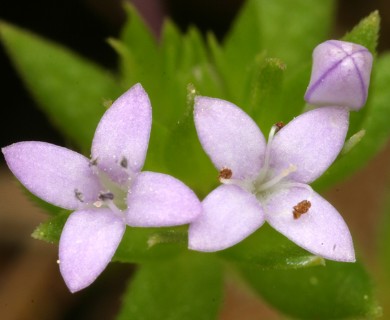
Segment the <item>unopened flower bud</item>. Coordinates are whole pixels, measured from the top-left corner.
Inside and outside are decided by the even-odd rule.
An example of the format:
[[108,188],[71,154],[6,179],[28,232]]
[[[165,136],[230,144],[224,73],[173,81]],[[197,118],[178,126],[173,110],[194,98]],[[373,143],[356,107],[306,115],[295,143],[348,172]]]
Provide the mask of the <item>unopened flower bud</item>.
[[367,97],[373,58],[369,50],[362,46],[354,43],[334,40],[329,40],[319,45],[314,49],[313,56],[313,64],[311,77],[309,85],[305,94],[305,100],[310,104],[320,106],[343,106],[353,110],[358,110],[366,103]]

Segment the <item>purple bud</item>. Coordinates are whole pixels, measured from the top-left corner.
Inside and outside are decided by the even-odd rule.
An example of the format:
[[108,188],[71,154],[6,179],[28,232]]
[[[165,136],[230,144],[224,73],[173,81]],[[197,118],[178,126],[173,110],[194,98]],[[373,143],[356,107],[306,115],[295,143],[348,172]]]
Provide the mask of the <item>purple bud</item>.
[[358,110],[366,103],[373,59],[371,53],[364,47],[360,45],[348,42],[333,40],[329,40],[317,46],[313,52],[313,64],[311,77],[309,85],[305,94],[305,99],[309,104],[321,106],[342,106],[354,110]]

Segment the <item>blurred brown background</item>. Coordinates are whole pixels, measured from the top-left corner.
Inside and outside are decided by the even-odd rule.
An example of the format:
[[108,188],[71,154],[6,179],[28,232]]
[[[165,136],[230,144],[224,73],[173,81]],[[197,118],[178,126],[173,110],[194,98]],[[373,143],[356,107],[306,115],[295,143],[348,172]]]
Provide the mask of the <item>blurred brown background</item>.
[[[48,217],[40,210],[33,206],[22,194],[1,158],[0,167],[0,273],[0,318],[5,320],[56,319],[113,319],[120,305],[120,296],[133,269],[130,265],[111,264],[93,285],[79,293],[73,295],[68,292],[60,276],[57,264],[57,246],[34,240],[29,236],[34,228]],[[46,0],[26,1],[0,0],[0,18],[62,43],[110,69],[116,69],[116,55],[104,41],[109,36],[117,36],[124,19],[120,1],[90,0],[71,1],[61,0],[54,1]],[[376,266],[371,259],[376,246],[375,240],[384,192],[389,181],[390,144],[365,169],[324,195],[342,214],[350,227],[356,243],[361,249],[360,256],[374,274]],[[22,140],[40,140],[60,144],[65,144],[38,110],[0,47],[0,105],[2,109],[0,120],[0,147]],[[157,36],[164,16],[170,16],[184,31],[189,24],[196,24],[202,31],[213,30],[221,40],[226,32],[233,18],[242,4],[243,0],[133,0]],[[331,36],[337,37],[349,30],[362,18],[378,8],[382,17],[382,28],[379,50],[390,49],[390,2],[383,0],[339,0],[335,20],[335,26]],[[283,317],[258,300],[244,286],[228,282],[226,286],[226,300],[220,316],[221,320],[246,319],[282,319]]]

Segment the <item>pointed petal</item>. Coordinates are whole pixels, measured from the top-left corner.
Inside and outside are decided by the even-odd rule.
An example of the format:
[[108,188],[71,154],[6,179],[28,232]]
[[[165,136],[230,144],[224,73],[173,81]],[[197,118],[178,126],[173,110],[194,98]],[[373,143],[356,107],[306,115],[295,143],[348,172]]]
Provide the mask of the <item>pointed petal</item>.
[[189,248],[193,250],[208,252],[212,252],[225,249],[238,243],[247,237],[259,228],[264,222],[264,215],[260,204],[255,196],[234,185],[222,185],[210,193],[202,202],[203,212],[198,219],[191,223],[189,230]]
[[37,196],[48,202],[60,207],[73,210],[83,207],[89,203],[96,201],[101,187],[98,179],[92,172],[89,166],[89,160],[80,154],[65,148],[43,142],[18,142],[2,149],[3,154],[10,169],[22,184],[30,191]]
[[139,83],[131,88],[116,100],[103,116],[96,130],[92,145],[92,158],[97,160],[98,167],[104,171],[115,181],[119,183],[124,183],[128,177],[128,170],[133,173],[138,172],[142,169],[146,155],[150,134],[152,117],[150,101],[147,94]]
[[313,52],[313,65],[310,83],[305,94],[305,100],[309,103],[315,105],[325,105],[342,106],[357,110],[366,103],[373,57],[370,52],[363,46],[353,43],[343,41],[331,40],[318,45]]
[[78,211],[71,214],[66,223],[62,232],[59,245],[59,250],[60,270],[66,284],[71,292],[76,292],[90,285],[101,273],[107,266],[115,252],[121,240],[125,230],[125,225],[123,221],[112,213],[109,209],[90,209],[92,210]]
[[288,176],[289,179],[305,183],[310,183],[319,177],[334,161],[343,147],[349,124],[349,114],[347,109],[339,107],[323,107],[304,113],[293,120],[279,131],[276,134],[272,142],[270,166],[274,169],[276,175],[287,168],[291,165],[295,166],[297,170]]
[[126,223],[131,226],[150,227],[171,226],[186,224],[191,222],[200,214],[201,210],[200,202],[193,191],[180,181],[171,176],[159,173],[149,172],[142,172],[136,178],[129,192],[127,200],[128,208],[126,215]]
[[252,177],[258,174],[263,162],[263,157],[265,150],[266,143],[263,135],[254,121],[243,111],[232,103],[219,99],[203,97],[197,97],[195,101],[194,113],[196,129],[201,143],[204,149],[218,170],[225,168],[231,169],[233,174],[233,178],[243,179],[247,177]]
[[[355,262],[355,257],[354,250],[351,236],[348,228],[342,217],[334,207],[317,193],[301,188],[282,189],[271,196],[266,205],[266,219],[271,226],[301,247],[314,254],[330,260],[349,262]],[[295,206],[303,200],[309,200],[311,205],[307,212],[302,214],[299,218],[295,219],[293,214]]]

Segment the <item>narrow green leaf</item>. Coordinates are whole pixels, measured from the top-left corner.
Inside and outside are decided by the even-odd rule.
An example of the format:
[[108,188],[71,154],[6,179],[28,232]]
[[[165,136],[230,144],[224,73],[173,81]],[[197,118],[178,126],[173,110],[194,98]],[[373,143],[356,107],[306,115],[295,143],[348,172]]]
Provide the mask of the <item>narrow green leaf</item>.
[[41,108],[59,129],[82,149],[85,153],[89,153],[92,137],[97,124],[105,110],[102,103],[105,99],[112,100],[118,97],[121,90],[117,85],[114,79],[108,72],[62,47],[14,26],[1,22],[0,27],[1,39],[10,57],[22,78]]
[[130,3],[125,3],[125,7],[127,15],[127,20],[122,30],[119,40],[110,40],[110,43],[119,55],[120,59],[121,80],[125,87],[130,87],[136,83],[140,82],[151,97],[160,97],[162,92],[161,87],[163,72],[161,64],[162,60],[157,40],[151,32],[135,8]]
[[390,185],[388,185],[385,194],[384,200],[384,205],[382,209],[382,214],[381,218],[379,222],[378,249],[379,263],[379,270],[375,274],[378,285],[378,291],[380,292],[380,296],[383,308],[383,319],[388,319],[390,316],[390,244]]
[[193,111],[194,99],[196,92],[194,86],[189,86],[187,98],[187,112],[182,116],[184,117],[173,126],[165,152],[165,162],[167,167],[175,176],[189,185],[199,196],[204,197],[217,183],[217,172],[210,160],[202,148],[197,136],[193,118]]
[[369,160],[383,148],[390,136],[390,127],[387,119],[390,119],[390,91],[387,89],[390,82],[390,54],[386,54],[377,59],[372,76],[371,83],[370,97],[365,107],[366,113],[360,127],[350,133],[353,134],[360,130],[365,130],[365,135],[357,145],[349,152],[341,156],[320,179],[315,182],[314,186],[318,189],[324,189],[343,179],[366,164]]
[[216,97],[223,95],[223,89],[221,81],[212,64],[211,63],[204,39],[196,27],[190,27],[183,40],[186,48],[187,54],[190,57],[188,65],[184,69],[187,76],[186,84],[191,83],[194,85],[201,95]]
[[137,63],[137,61],[132,52],[123,42],[117,39],[113,38],[109,38],[107,41],[110,46],[115,50],[119,57],[120,63],[120,74],[121,82],[124,87],[129,87],[133,85],[138,82],[140,82],[144,85],[144,81],[142,81],[138,77],[143,74],[142,66]]
[[264,131],[270,129],[272,125],[278,122],[281,118],[284,111],[284,106],[281,105],[281,95],[280,93],[282,89],[284,73],[286,66],[282,61],[276,58],[264,58],[260,56],[257,61],[258,65],[255,69],[251,87],[251,95],[250,93],[251,100],[249,104],[250,109],[248,113]]
[[[223,48],[219,48],[212,37],[208,37],[212,55],[219,74],[222,76],[227,93],[225,98],[241,106],[245,103],[250,83],[249,79],[253,69],[256,65],[255,57],[260,54],[281,59],[287,66],[286,79],[291,78],[290,73],[296,75],[295,69],[304,61],[309,61],[314,47],[326,38],[334,12],[334,0],[316,1],[297,0],[293,2],[286,0],[277,1],[257,0],[248,0],[245,4],[225,40]],[[284,106],[285,110],[290,109],[289,114],[296,116],[296,105],[289,106],[289,100],[282,89],[280,93],[282,102],[287,102]],[[302,98],[298,110],[303,109],[303,95],[307,84],[306,82],[299,92]],[[303,74],[303,78],[308,81],[309,70]],[[289,116],[281,121],[292,118]],[[299,78],[298,84],[302,83]]]
[[313,48],[319,43],[325,40],[328,35],[334,15],[335,1],[331,0],[314,1],[300,0],[293,1],[286,0],[272,1],[262,0],[260,1],[252,0],[258,3],[261,25],[260,34],[260,38],[262,42],[262,48],[267,51],[270,56],[278,57],[286,63],[288,68],[293,68],[298,64],[307,59],[310,59]]
[[[389,284],[390,284],[390,273],[389,275],[390,267],[390,211],[390,188],[388,188],[386,196],[387,196],[383,214],[383,223],[381,223],[380,238],[380,257],[383,263],[383,270]],[[390,285],[387,290],[390,296]]]
[[132,282],[131,282],[123,299],[122,309],[117,319],[120,320],[134,319],[153,320],[157,319],[172,320],[212,320],[216,319],[219,308],[222,298],[222,281],[221,268],[218,262],[206,255],[194,254],[187,254],[176,259],[155,263],[145,264],[141,266]]
[[292,242],[266,224],[253,234],[238,244],[226,250],[219,252],[221,257],[239,264],[255,266],[260,270],[277,269],[294,269],[322,265],[324,264],[324,259],[314,256],[296,245]]
[[125,24],[122,29],[120,39],[129,49],[133,51],[136,57],[137,61],[143,64],[148,64],[154,62],[149,60],[150,55],[157,55],[157,43],[156,39],[152,34],[150,30],[142,18],[134,7],[129,2],[125,2],[124,5],[125,11],[127,15],[127,20]]
[[235,90],[231,91],[230,89],[231,79],[234,75],[229,73],[229,66],[222,47],[221,46],[213,33],[207,33],[207,47],[210,52],[210,56],[211,62],[215,68],[215,73],[220,85],[222,95],[218,98],[223,98],[233,102],[234,100],[233,98],[236,94]]
[[230,61],[242,67],[246,61],[252,60],[255,55],[263,50],[267,50],[268,55],[282,59],[289,66],[310,57],[313,47],[320,42],[324,40],[330,28],[334,11],[334,0],[316,1],[310,1],[300,0],[292,2],[287,0],[274,1],[260,0],[248,0],[245,4],[228,35],[225,42],[226,53]]
[[[127,227],[126,231],[120,244],[112,260],[129,263],[138,263],[148,261],[164,259],[175,256],[187,248],[187,233],[184,227],[168,228],[137,228]],[[61,212],[42,223],[33,231],[32,236],[33,238],[51,243],[58,243],[64,226],[71,212],[63,210]]]
[[60,239],[61,233],[67,219],[68,219],[70,212],[62,209],[62,212],[42,223],[35,229],[31,236],[35,239],[42,240],[46,242],[53,243],[58,243]]
[[139,228],[127,227],[125,234],[113,258],[113,261],[117,261],[131,263],[141,263],[147,261],[166,259],[177,255],[187,247],[187,233],[184,227],[168,228]]
[[359,263],[342,263],[327,261],[325,267],[320,267],[291,270],[272,270],[262,271],[255,267],[240,266],[243,276],[254,289],[270,304],[287,315],[300,319],[375,319],[382,313],[373,296],[370,278]]
[[378,11],[375,11],[361,21],[358,25],[353,28],[351,32],[347,33],[342,39],[342,40],[356,43],[364,46],[374,55],[376,55],[376,50],[378,42],[380,26],[380,17]]

